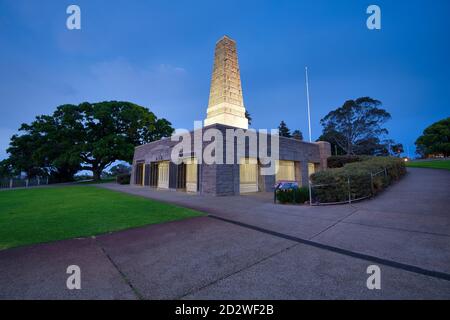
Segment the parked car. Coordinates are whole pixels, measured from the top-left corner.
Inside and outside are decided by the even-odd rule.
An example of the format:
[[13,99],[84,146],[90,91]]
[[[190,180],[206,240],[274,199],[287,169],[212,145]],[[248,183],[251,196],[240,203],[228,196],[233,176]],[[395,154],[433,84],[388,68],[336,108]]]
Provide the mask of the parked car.
[[298,182],[290,181],[280,181],[276,184],[275,185],[275,189],[278,190],[287,190],[298,189],[299,187]]

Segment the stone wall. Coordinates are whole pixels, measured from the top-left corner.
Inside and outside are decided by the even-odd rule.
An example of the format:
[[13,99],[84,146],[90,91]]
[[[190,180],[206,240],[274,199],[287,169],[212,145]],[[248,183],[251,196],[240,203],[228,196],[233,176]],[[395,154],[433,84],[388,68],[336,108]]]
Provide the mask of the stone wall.
[[[216,164],[209,165],[205,163],[200,164],[199,169],[199,181],[200,185],[199,190],[201,194],[208,194],[216,196],[227,195],[236,195],[240,193],[239,188],[239,159],[237,159],[237,147],[244,142],[237,139],[233,145],[233,150],[228,150],[225,144],[223,148],[223,161],[225,163],[227,152],[234,151],[234,164]],[[289,160],[299,162],[296,166],[296,174],[302,177],[301,181],[303,185],[308,185],[308,162],[319,164],[321,169],[326,169],[326,158],[331,155],[331,148],[329,143],[325,142],[310,143],[290,138],[279,137],[279,156],[280,160]],[[179,141],[172,141],[168,138],[140,146],[136,147],[133,161],[132,178],[132,183],[135,184],[134,177],[135,163],[143,160],[146,164],[156,161],[170,160],[172,149]],[[260,191],[272,191],[275,183],[275,176],[259,176]],[[215,124],[202,129],[214,128],[220,131],[225,139],[226,136],[226,129],[234,128],[219,124]],[[192,150],[194,150],[194,137],[193,132],[190,133]],[[203,141],[202,150],[208,145],[215,142],[207,142]],[[245,147],[245,155],[249,156],[248,142]],[[267,143],[269,155],[271,151],[270,143]],[[270,142],[270,136],[266,137]],[[258,139],[258,147],[260,142]]]

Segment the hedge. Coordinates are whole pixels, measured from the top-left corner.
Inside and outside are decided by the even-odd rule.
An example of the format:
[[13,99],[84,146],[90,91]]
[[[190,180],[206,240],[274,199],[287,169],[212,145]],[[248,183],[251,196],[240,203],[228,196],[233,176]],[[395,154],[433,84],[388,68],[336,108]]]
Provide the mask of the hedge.
[[341,155],[339,156],[332,156],[327,159],[327,164],[328,168],[340,168],[349,163],[365,161],[371,158],[370,156],[352,155]]
[[296,189],[282,190],[277,190],[276,193],[276,198],[280,203],[284,204],[289,203],[293,203],[302,204],[309,200],[309,188],[307,187],[301,187]]
[[313,197],[315,202],[325,203],[342,202],[348,201],[349,199],[353,200],[376,195],[395,181],[400,179],[406,172],[404,161],[398,158],[388,157],[371,157],[359,162],[348,163],[341,168],[330,169],[326,171],[317,172],[310,177],[313,184]]
[[117,183],[120,184],[124,185],[126,184],[130,184],[130,182],[131,174],[118,174],[116,178]]

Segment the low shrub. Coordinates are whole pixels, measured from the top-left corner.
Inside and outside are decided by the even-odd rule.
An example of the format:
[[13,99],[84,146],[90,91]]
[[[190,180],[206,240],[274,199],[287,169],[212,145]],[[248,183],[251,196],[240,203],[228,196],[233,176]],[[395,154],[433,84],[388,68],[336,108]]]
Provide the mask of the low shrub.
[[309,200],[309,191],[308,187],[302,187],[298,188],[285,190],[277,190],[276,193],[276,198],[280,203],[284,204],[289,203],[293,203],[302,204]]
[[327,164],[328,168],[340,168],[349,163],[358,162],[360,162],[366,160],[370,158],[370,156],[350,155],[341,155],[339,156],[330,156],[327,160]]
[[296,189],[294,193],[294,199],[295,203],[303,204],[304,203],[307,201],[309,201],[309,188],[307,187],[301,187],[297,189]]
[[280,203],[284,204],[289,203],[293,203],[294,201],[294,190],[296,189],[289,189],[285,190],[276,190],[276,198]]
[[124,185],[126,184],[130,184],[130,182],[131,174],[118,174],[116,178],[117,183],[120,184]]
[[401,159],[390,157],[371,157],[359,162],[349,163],[340,168],[331,169],[315,173],[311,177],[313,185],[313,200],[323,203],[339,202],[348,201],[349,197],[353,200],[375,195],[400,178],[407,172],[404,163]]

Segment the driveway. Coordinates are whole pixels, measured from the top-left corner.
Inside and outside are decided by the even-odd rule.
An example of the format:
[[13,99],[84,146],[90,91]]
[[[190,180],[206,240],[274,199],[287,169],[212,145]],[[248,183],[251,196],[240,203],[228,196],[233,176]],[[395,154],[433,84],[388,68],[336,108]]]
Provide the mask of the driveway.
[[[178,204],[207,212],[209,216],[127,230],[91,238],[70,240],[0,251],[0,298],[180,299],[411,299],[450,298],[450,172],[426,169],[408,169],[409,173],[404,179],[374,199],[350,205],[319,207],[273,205],[271,193],[231,197],[208,197],[168,191],[155,191],[147,188],[109,184],[98,186]],[[66,290],[66,267],[72,264],[80,265],[82,273],[82,290]],[[368,276],[366,270],[369,265],[378,265],[381,270],[381,290],[368,290],[366,284]]]

